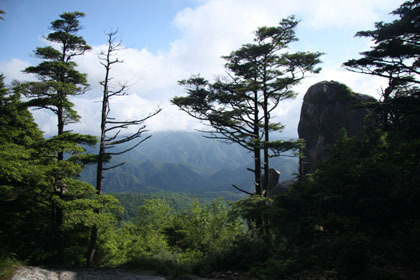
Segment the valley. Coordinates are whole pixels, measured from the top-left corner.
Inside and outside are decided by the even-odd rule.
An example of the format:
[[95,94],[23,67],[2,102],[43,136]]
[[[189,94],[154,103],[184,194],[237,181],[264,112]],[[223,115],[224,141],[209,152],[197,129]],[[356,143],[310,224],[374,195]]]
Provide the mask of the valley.
[[[152,133],[152,137],[128,153],[120,156],[115,156],[108,165],[111,166],[125,161],[123,166],[107,171],[103,183],[103,191],[109,193],[129,192],[154,193],[165,191],[194,194],[207,197],[214,197],[218,194],[230,200],[236,200],[244,197],[231,186],[234,184],[248,191],[253,192],[253,174],[246,169],[252,167],[252,155],[238,145],[222,143],[212,139],[206,139],[201,133],[174,131]],[[280,181],[290,180],[297,173],[298,159],[290,157],[272,158],[271,166],[281,172]],[[81,180],[95,185],[96,167],[92,165],[85,168],[81,175]]]

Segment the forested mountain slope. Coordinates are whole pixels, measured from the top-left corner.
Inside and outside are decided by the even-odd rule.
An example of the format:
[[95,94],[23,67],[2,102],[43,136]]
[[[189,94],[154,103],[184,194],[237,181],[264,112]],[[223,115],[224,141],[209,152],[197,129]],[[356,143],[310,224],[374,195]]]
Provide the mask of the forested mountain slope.
[[[252,173],[246,169],[252,166],[252,155],[237,145],[228,145],[212,139],[207,139],[197,132],[154,132],[152,137],[127,154],[114,157],[109,165],[121,162],[126,162],[123,166],[105,172],[104,187],[104,192],[155,192],[160,190],[201,194],[207,192],[234,191],[231,185],[235,184],[251,191],[253,186]],[[272,158],[272,167],[281,171],[280,181],[290,179],[297,170],[298,158]],[[96,171],[95,166],[87,166],[80,177],[87,182],[94,184]]]

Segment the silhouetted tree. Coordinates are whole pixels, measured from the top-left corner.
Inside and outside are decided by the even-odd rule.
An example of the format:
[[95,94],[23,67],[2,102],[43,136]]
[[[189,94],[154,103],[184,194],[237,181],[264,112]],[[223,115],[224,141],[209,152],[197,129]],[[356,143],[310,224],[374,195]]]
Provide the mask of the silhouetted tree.
[[[225,66],[230,77],[220,78],[213,84],[198,76],[194,76],[187,80],[180,81],[180,84],[186,87],[189,96],[183,97],[177,97],[172,100],[179,108],[197,119],[208,122],[212,129],[207,132],[210,138],[221,139],[233,143],[237,143],[252,152],[254,157],[254,169],[256,194],[260,195],[266,193],[266,186],[261,186],[261,148],[264,152],[264,163],[265,178],[264,182],[268,182],[269,157],[273,155],[292,148],[298,148],[299,143],[290,141],[271,141],[269,136],[272,131],[281,131],[284,126],[271,121],[271,113],[277,108],[281,101],[295,96],[292,87],[300,82],[308,72],[316,72],[320,70],[314,67],[319,63],[320,53],[301,52],[287,53],[288,44],[297,40],[294,30],[298,23],[293,16],[282,20],[277,27],[261,27],[255,32],[254,44],[246,44],[226,57],[227,62]],[[274,152],[269,154],[270,149]]]
[[362,57],[358,59],[353,59],[348,61],[344,64],[348,70],[360,73],[386,78],[388,81],[388,85],[382,92],[381,98],[380,102],[371,105],[375,112],[381,116],[379,125],[386,130],[403,130],[408,134],[405,136],[416,137],[420,136],[420,123],[417,116],[420,112],[420,98],[419,94],[420,76],[420,31],[419,27],[420,17],[420,5],[419,1],[406,1],[399,8],[391,13],[399,18],[389,23],[380,22],[376,23],[374,30],[357,32],[356,36],[371,38],[375,44],[369,51],[362,52]]

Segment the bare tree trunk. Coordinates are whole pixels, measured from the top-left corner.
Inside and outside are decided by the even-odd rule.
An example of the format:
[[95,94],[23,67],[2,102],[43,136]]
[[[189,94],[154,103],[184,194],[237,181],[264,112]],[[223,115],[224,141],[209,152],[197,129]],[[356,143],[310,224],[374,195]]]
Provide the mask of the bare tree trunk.
[[[105,142],[106,130],[106,126],[108,107],[109,97],[108,92],[108,88],[110,65],[110,52],[111,42],[109,42],[107,55],[106,56],[106,63],[104,66],[106,70],[105,74],[105,78],[103,82],[103,98],[102,103],[101,124],[101,128],[100,145],[98,155],[97,169],[96,178],[96,191],[97,195],[101,195],[102,190],[103,168],[104,159],[106,146]],[[94,225],[91,230],[91,235],[88,248],[86,255],[86,264],[89,268],[91,266],[94,260],[95,249],[97,238],[98,233],[98,229],[97,225]]]
[[[122,96],[126,95],[126,85],[122,85],[116,90],[110,89],[110,83],[111,79],[110,74],[111,66],[116,63],[120,63],[124,62],[117,58],[113,59],[113,53],[119,50],[121,46],[120,42],[116,42],[115,37],[117,33],[116,31],[112,31],[106,35],[108,35],[108,48],[106,52],[101,52],[100,57],[101,63],[105,68],[105,79],[100,83],[103,87],[102,113],[101,116],[101,128],[100,145],[98,155],[97,169],[96,186],[96,191],[97,195],[101,195],[102,190],[103,172],[110,169],[120,166],[125,163],[118,164],[111,167],[104,167],[104,162],[107,156],[118,155],[130,151],[149,138],[150,136],[147,137],[131,147],[120,152],[107,152],[107,149],[116,145],[129,142],[140,137],[145,130],[145,125],[142,124],[148,119],[159,113],[160,109],[140,120],[122,121],[115,121],[114,118],[109,118],[110,107],[109,102],[111,97],[116,96]],[[94,225],[91,230],[91,235],[89,244],[86,255],[86,262],[87,266],[91,266],[94,260],[95,248],[98,235],[98,225]],[[127,136],[122,136],[118,137],[121,130],[133,125],[141,127],[136,132]],[[111,137],[107,136],[107,132],[114,131],[112,130],[117,130]],[[99,214],[99,209],[95,211]],[[110,123],[110,127],[106,126]]]

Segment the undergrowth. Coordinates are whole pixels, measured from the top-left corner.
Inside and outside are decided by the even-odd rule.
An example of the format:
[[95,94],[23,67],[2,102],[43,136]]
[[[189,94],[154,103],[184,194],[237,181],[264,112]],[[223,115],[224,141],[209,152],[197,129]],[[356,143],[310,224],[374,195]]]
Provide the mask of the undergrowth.
[[6,280],[12,277],[18,268],[24,264],[16,259],[13,255],[8,254],[0,253],[0,280]]

